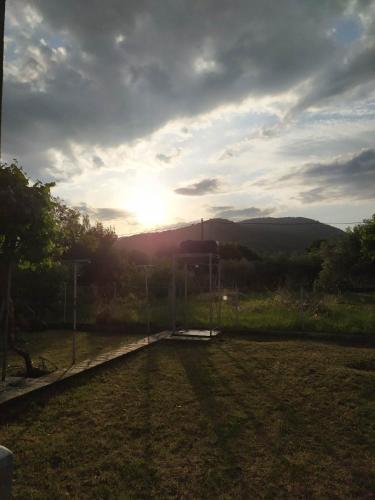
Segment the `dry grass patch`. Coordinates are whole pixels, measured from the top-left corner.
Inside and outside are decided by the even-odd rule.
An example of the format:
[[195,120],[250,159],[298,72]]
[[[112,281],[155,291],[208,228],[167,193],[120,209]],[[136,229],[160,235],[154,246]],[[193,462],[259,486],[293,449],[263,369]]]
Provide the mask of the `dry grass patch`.
[[61,389],[50,391],[31,400],[14,405],[1,415],[0,442],[14,451],[16,457],[15,498],[74,498],[229,498],[332,497],[347,498],[370,497],[375,489],[375,421],[374,372],[349,369],[350,363],[367,362],[373,358],[373,350],[298,340],[256,341],[243,337],[226,336],[209,343],[162,342],[97,372],[81,376]]

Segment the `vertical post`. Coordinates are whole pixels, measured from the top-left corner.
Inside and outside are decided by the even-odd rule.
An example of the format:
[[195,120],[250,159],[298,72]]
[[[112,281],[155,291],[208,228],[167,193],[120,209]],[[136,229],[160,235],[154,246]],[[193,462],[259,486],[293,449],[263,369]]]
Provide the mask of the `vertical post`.
[[64,302],[63,319],[64,323],[66,323],[66,319],[67,305],[67,284],[68,283],[64,282]]
[[204,220],[205,219],[201,218],[201,239],[203,242],[204,238]]
[[212,293],[212,255],[210,252],[209,257],[209,312],[210,332],[210,336],[212,336],[213,326],[213,314]]
[[150,311],[149,296],[148,279],[148,275],[147,266],[144,267],[145,273],[145,282],[146,302],[146,306],[147,326],[147,338],[149,344],[150,328]]
[[218,283],[217,287],[218,291],[218,301],[219,299],[218,308],[218,324],[219,330],[221,327],[221,322],[222,304],[222,300],[221,281],[221,262],[219,259],[218,264]]
[[2,370],[2,381],[4,382],[6,378],[7,365],[8,349],[8,343],[9,321],[9,316],[11,293],[11,285],[12,269],[12,265],[9,260],[7,271],[7,278],[5,298],[4,308],[5,306],[4,314],[2,351],[3,351]]
[[4,55],[4,39],[5,17],[5,12],[6,0],[0,0],[0,38],[1,36],[0,45],[0,161],[2,161],[2,112],[3,90],[3,77]]
[[75,260],[73,264],[74,269],[73,286],[73,334],[72,355],[72,363],[75,364],[76,360],[76,338],[77,316],[77,268],[78,264]]
[[173,255],[172,266],[172,334],[174,335],[176,332],[176,259],[175,255]]
[[11,498],[12,481],[13,469],[13,453],[8,449],[0,445],[0,498],[3,500],[10,500]]
[[239,291],[238,287],[236,287],[236,325],[238,329],[239,323]]
[[304,312],[303,308],[304,296],[304,289],[302,286],[300,289],[300,316],[301,326],[302,332],[304,329]]
[[184,328],[186,332],[188,328],[187,325],[187,315],[188,295],[188,279],[187,264],[185,261],[184,268]]

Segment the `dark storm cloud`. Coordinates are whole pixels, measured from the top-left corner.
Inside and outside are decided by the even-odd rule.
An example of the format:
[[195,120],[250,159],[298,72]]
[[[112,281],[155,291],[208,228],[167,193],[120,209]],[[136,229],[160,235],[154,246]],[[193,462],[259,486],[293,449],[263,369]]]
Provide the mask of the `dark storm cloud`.
[[219,186],[219,182],[218,179],[212,178],[213,179],[207,178],[195,183],[179,188],[175,189],[174,192],[181,195],[190,196],[201,196],[207,194],[216,192]]
[[128,211],[124,210],[105,207],[100,207],[95,209],[95,214],[97,218],[103,221],[108,221],[124,219],[131,219],[135,216]]
[[85,203],[81,203],[80,205],[76,207],[79,211],[83,213],[88,215],[93,218],[101,221],[106,222],[118,220],[126,220],[127,223],[135,223],[134,217],[133,213],[125,210],[113,208],[105,207],[94,208],[89,206]]
[[[110,0],[103,1],[65,0],[15,0],[8,4],[9,19],[20,17],[24,7],[33,8],[43,17],[43,22],[34,28],[22,25],[29,18],[24,17],[19,28],[14,24],[8,29],[8,36],[18,44],[18,54],[8,53],[16,69],[6,77],[4,103],[5,133],[4,146],[7,154],[27,159],[35,172],[44,172],[50,158],[45,152],[51,148],[66,154],[70,152],[72,141],[87,146],[116,146],[147,135],[172,119],[209,111],[222,103],[237,102],[248,96],[270,95],[288,90],[316,74],[322,67],[329,68],[329,62],[343,56],[327,33],[350,1],[322,0],[318,2],[291,0],[280,2],[257,0],[219,0],[166,2]],[[359,53],[357,67],[363,68],[366,56]],[[358,70],[356,86],[363,76],[368,82],[369,75]],[[66,48],[64,53],[55,52],[60,45]]]
[[212,207],[212,209],[218,208],[216,209],[224,208],[215,212],[215,217],[220,218],[226,218],[230,219],[239,220],[244,218],[265,217],[275,212],[275,208],[267,208],[263,209],[255,207],[251,207],[238,209],[231,207]]
[[207,207],[210,212],[216,214],[223,211],[233,209],[233,206],[226,205],[224,206],[211,206]]
[[375,199],[375,149],[367,149],[344,160],[337,160],[330,163],[320,164],[310,164],[298,169],[292,171],[278,180],[278,183],[297,183],[313,187],[309,190],[301,192],[298,196],[304,203],[308,203],[349,198],[349,199],[366,200]]
[[375,46],[372,45],[354,53],[350,58],[340,59],[330,64],[328,68],[323,68],[312,81],[306,94],[302,96],[297,105],[293,108],[289,114],[290,116],[310,106],[320,105],[337,96],[341,96],[347,92],[351,92],[364,85],[373,83],[375,79]]

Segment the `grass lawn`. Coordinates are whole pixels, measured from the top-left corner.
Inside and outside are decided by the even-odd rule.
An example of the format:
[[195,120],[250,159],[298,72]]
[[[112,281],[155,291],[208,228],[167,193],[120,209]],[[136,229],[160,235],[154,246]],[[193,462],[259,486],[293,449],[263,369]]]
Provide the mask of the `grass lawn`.
[[[72,341],[73,331],[69,330],[48,330],[40,332],[29,332],[18,335],[22,342],[22,347],[26,349],[30,354],[36,366],[41,365],[40,357],[46,358],[45,365],[48,370],[67,367],[71,365],[72,361]],[[90,332],[76,331],[76,356],[77,362],[99,355],[101,353],[114,349],[121,344],[126,342],[130,343],[134,340],[140,338],[140,335],[120,334],[111,334],[107,332]],[[9,366],[8,375],[13,375],[24,371],[24,364],[22,358],[13,352],[9,352],[8,361]]]
[[[359,333],[375,333],[375,294],[370,294],[320,295],[306,294],[302,302],[298,294],[282,290],[278,292],[254,293],[240,296],[238,311],[236,300],[222,302],[221,321],[218,321],[218,303],[213,307],[214,326],[230,331],[265,331],[269,330],[344,333],[354,334]],[[101,353],[115,348],[120,344],[146,335],[146,317],[144,304],[136,300],[130,302],[122,299],[118,302],[113,302],[109,307],[110,317],[116,322],[126,321],[125,331],[139,331],[143,328],[144,334],[111,334],[107,332],[77,332],[77,361],[95,356]],[[24,346],[30,353],[36,365],[41,365],[40,357],[47,359],[45,366],[48,370],[69,366],[72,359],[72,331],[50,330],[42,332],[24,333],[19,336],[25,341]],[[209,327],[209,303],[207,295],[190,297],[187,309],[188,327]],[[151,318],[153,332],[171,328],[171,317],[167,299],[152,301]],[[22,359],[10,352],[8,374],[12,375],[23,371]],[[177,303],[177,327],[184,327],[184,301],[179,299]]]
[[[240,295],[237,313],[236,302],[232,297],[232,303],[222,302],[221,321],[220,326],[228,330],[272,330],[345,333],[375,333],[375,294],[370,294],[320,295],[306,294],[302,301],[298,294],[284,290],[279,292],[257,293],[250,293],[246,295]],[[192,326],[208,326],[208,300],[203,297],[200,300],[196,298],[190,301],[188,308],[188,317],[194,318]],[[177,320],[182,325],[184,321],[183,302],[179,301]],[[214,308],[214,317],[217,318],[217,304]],[[154,317],[158,318],[158,313],[156,309]],[[213,322],[218,323],[217,319]]]
[[163,341],[98,371],[82,375],[60,387],[0,410],[0,443],[14,450],[16,461],[14,490],[15,498],[25,499],[190,498],[372,498],[375,488],[375,350],[307,340],[274,340],[231,335],[224,335],[209,343]]

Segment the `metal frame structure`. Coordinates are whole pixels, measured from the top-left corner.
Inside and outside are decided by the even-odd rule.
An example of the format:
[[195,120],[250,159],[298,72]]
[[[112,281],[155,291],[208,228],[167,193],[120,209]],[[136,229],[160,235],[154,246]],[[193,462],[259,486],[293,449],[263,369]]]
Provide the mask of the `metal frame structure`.
[[[64,259],[63,262],[73,264],[73,324],[72,347],[72,364],[74,365],[76,362],[76,340],[77,318],[77,291],[78,265],[91,263],[90,259],[76,259]],[[64,320],[65,322],[66,310],[66,284],[64,284]]]
[[146,308],[147,331],[147,337],[149,343],[150,332],[151,318],[150,298],[149,289],[149,270],[155,267],[153,264],[141,264],[137,266],[135,266],[144,269],[145,286]]
[[[214,282],[213,278],[215,264],[217,269],[217,273],[216,290],[219,295],[221,288],[221,263],[218,254],[210,253],[180,253],[173,255],[172,266],[172,335],[176,335],[176,265],[178,260],[189,260],[196,258],[208,259],[209,277],[209,293],[210,297],[209,308],[209,327],[210,337],[212,337],[214,329],[213,322],[213,302]],[[188,262],[185,261],[184,266],[184,330],[188,332],[187,317],[188,282]],[[219,311],[219,324],[221,320],[220,308]]]

